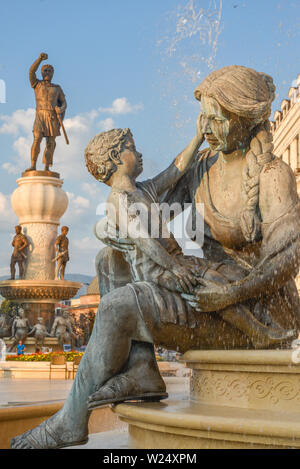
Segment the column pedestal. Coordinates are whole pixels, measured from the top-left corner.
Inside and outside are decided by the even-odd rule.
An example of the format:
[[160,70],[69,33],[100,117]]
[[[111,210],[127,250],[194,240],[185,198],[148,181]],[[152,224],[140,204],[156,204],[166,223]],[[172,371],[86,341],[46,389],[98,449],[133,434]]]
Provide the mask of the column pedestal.
[[23,232],[29,241],[24,279],[16,280],[9,280],[0,282],[0,294],[6,298],[22,305],[31,324],[35,325],[38,317],[43,317],[49,331],[54,320],[54,303],[64,300],[68,300],[73,297],[81,286],[81,283],[55,280],[55,249],[54,245],[58,232],[60,221],[68,206],[68,197],[62,188],[63,182],[58,173],[39,171],[23,172],[22,177],[17,180],[18,187],[13,193],[11,199],[12,206],[19,219],[19,223],[22,227]]

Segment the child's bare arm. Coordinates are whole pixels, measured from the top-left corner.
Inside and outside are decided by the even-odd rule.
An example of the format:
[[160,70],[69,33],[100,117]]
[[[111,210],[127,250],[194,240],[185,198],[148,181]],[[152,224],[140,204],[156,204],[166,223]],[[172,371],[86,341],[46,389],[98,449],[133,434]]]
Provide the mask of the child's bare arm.
[[121,238],[123,233],[125,238],[130,239],[134,245],[147,255],[146,256],[160,266],[176,275],[182,287],[183,291],[191,291],[197,283],[193,270],[188,267],[184,266],[178,262],[175,256],[171,256],[167,250],[163,247],[158,238],[153,237],[151,231],[151,223],[159,227],[159,217],[155,210],[151,215],[151,221],[149,221],[149,214],[148,207],[142,203],[142,199],[135,205],[128,203],[128,199],[122,196],[117,203],[117,217]]
[[152,179],[152,181],[156,188],[157,194],[160,195],[166,190],[177,182],[186,172],[190,167],[199,148],[204,141],[204,137],[202,133],[201,124],[201,114],[197,121],[197,131],[196,135],[190,142],[187,146],[175,159],[168,168],[163,171]]

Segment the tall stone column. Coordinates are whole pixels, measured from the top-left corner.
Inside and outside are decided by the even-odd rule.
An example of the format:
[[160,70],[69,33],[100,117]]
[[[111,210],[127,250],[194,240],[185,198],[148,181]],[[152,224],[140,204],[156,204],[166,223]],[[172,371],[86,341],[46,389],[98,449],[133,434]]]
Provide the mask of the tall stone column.
[[45,325],[50,329],[54,318],[55,308],[55,303],[72,298],[81,286],[81,283],[62,280],[55,280],[55,249],[54,245],[58,232],[60,221],[68,206],[68,197],[62,188],[63,182],[59,177],[58,173],[39,171],[24,172],[22,177],[17,180],[18,186],[12,195],[11,200],[12,206],[19,219],[19,223],[29,241],[24,278],[17,280],[7,280],[0,282],[0,294],[6,298],[22,305],[31,324],[35,324],[39,316],[43,317]]
[[66,194],[62,189],[63,180],[55,177],[37,176],[28,176],[17,179],[18,187],[13,193],[11,199],[12,206],[19,219],[19,223],[22,227],[24,232],[30,243],[24,279],[29,280],[54,280],[55,276],[55,264],[53,260],[55,253],[54,243],[56,238],[60,219],[65,212],[68,206],[68,198]]
[[291,141],[290,148],[290,165],[293,171],[297,168],[298,160],[298,139],[296,136],[292,142]]
[[[296,174],[297,190],[299,198],[300,196],[300,172],[298,171],[297,170]],[[296,278],[296,282],[299,294],[300,294],[300,272],[299,272],[297,277]],[[299,141],[300,143],[300,139],[299,137]]]

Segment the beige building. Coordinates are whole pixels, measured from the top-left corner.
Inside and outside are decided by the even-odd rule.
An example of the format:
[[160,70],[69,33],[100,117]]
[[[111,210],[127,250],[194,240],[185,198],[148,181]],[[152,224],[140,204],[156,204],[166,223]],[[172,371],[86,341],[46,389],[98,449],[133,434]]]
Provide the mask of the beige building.
[[[299,74],[294,86],[289,89],[288,98],[282,100],[280,110],[276,110],[274,114],[273,121],[271,121],[271,129],[273,134],[274,154],[280,158],[292,168],[296,177],[299,197],[300,195],[300,74]],[[300,273],[297,279],[298,289],[300,291]]]

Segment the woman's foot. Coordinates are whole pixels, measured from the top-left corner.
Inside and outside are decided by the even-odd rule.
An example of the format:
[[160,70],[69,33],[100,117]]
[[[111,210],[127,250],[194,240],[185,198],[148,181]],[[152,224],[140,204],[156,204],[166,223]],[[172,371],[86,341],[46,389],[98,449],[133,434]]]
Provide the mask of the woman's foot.
[[22,434],[11,439],[10,446],[13,449],[56,449],[71,446],[85,444],[88,440],[87,432],[84,433],[79,429],[72,432],[62,415],[59,412],[43,422],[38,426]]

